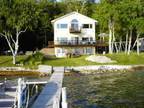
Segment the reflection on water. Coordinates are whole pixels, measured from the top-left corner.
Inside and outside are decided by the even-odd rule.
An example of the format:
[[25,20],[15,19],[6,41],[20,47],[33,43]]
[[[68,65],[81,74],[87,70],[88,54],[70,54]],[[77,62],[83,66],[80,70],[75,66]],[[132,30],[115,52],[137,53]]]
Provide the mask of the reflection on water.
[[5,79],[8,80],[12,81],[13,82],[17,82],[18,78],[24,78],[25,81],[48,81],[50,77],[50,76],[41,77],[39,76],[23,76],[25,77],[21,76],[0,76],[0,82],[4,81]]
[[64,84],[63,86],[67,87],[67,89],[69,108],[144,108],[144,71],[138,71],[134,72],[111,72],[97,73],[89,75],[84,75],[76,74],[69,76],[65,76],[64,80]]

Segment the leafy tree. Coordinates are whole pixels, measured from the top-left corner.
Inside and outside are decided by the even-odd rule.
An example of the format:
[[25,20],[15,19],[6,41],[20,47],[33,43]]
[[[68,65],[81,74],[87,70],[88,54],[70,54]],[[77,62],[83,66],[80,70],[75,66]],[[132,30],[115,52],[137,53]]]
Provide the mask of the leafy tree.
[[[117,15],[116,8],[118,1],[108,0],[102,0],[101,3],[97,4],[95,10],[94,14],[93,15],[94,18],[98,19],[98,20],[100,24],[100,31],[102,32],[106,31],[107,32],[108,30],[109,34],[109,53],[112,53],[113,51],[113,41],[115,41],[115,24],[117,19]],[[105,30],[108,29],[107,31]]]
[[144,10],[143,12],[144,8],[144,1],[143,3],[139,0],[137,0],[136,3],[137,9],[136,7],[137,12],[137,16],[135,20],[135,26],[137,34],[136,42],[137,44],[137,53],[139,56],[139,47],[140,43],[139,42],[139,38],[141,34],[144,34]]
[[[142,15],[141,13],[143,12],[142,7],[143,7],[140,0],[123,0],[119,3],[118,7],[119,6],[118,8],[119,16],[120,23],[118,23],[123,25],[122,28],[123,29],[125,29],[126,37],[126,43],[125,52],[128,54],[130,54],[130,50],[132,49],[131,44],[132,46],[132,38],[136,39],[134,38],[137,38],[137,40],[139,36],[137,37],[133,35],[133,31],[134,33],[136,28],[136,31],[142,31],[140,30],[142,27],[143,26],[139,23],[142,23],[141,16],[142,18],[141,14]],[[129,40],[128,38],[129,36]],[[139,26],[140,25],[142,26]]]
[[83,14],[87,14],[88,13],[87,9],[88,11],[88,0],[62,0],[66,5],[66,11],[65,9],[66,13],[74,11],[78,11],[78,12]]
[[[130,50],[132,49],[132,40],[136,38],[135,34],[134,36],[135,30],[137,33],[137,40],[139,36],[139,35],[143,33],[143,20],[142,22],[144,15],[144,4],[142,0],[101,0],[101,2],[100,3],[95,5],[94,8],[95,11],[94,12],[92,16],[94,18],[98,20],[100,25],[100,32],[108,32],[109,30],[109,53],[112,53],[114,46],[116,40],[121,39],[119,40],[123,39],[126,41],[125,44],[125,52],[128,54],[130,54]],[[137,48],[138,50],[138,45]]]
[[0,31],[1,32],[0,35],[3,36],[5,38],[12,53],[13,57],[13,64],[16,64],[16,57],[18,52],[19,46],[19,38],[21,34],[22,33],[26,32],[27,29],[32,29],[32,27],[37,25],[37,18],[39,15],[39,14],[41,11],[42,10],[37,7],[38,4],[34,1],[36,0],[4,0],[0,0],[0,26],[1,24]]

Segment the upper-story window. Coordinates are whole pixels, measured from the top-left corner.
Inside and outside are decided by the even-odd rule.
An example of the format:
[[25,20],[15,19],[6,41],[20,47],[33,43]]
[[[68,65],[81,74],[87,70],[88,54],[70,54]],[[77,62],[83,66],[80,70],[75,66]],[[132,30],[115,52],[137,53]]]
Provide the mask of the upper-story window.
[[71,29],[78,30],[79,26],[78,20],[77,19],[73,19],[71,22]]
[[57,28],[60,29],[65,29],[69,26],[66,24],[57,24]]
[[82,28],[91,29],[92,28],[92,24],[83,24]]

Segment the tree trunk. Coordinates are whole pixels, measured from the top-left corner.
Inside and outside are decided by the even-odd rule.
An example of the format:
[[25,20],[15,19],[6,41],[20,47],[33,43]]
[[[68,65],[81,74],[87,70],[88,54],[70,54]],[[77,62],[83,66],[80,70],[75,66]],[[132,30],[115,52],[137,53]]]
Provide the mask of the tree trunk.
[[15,66],[16,62],[16,57],[17,56],[13,55],[13,63]]
[[117,43],[115,41],[114,43],[116,51],[116,53],[120,52],[118,50]]
[[139,45],[139,34],[140,36],[139,32],[137,35],[137,54],[139,55],[140,54]]
[[125,53],[127,53],[128,47],[128,32],[127,30],[126,36],[125,49]]
[[112,25],[112,54],[114,50],[114,45],[117,51],[117,48],[115,40],[115,35],[114,26],[114,22]]
[[130,30],[129,42],[128,46],[128,50],[127,54],[129,55],[131,50],[131,46],[132,36],[132,30]]
[[137,42],[137,37],[133,45],[132,49],[136,46]]
[[109,20],[109,54],[112,54],[112,22],[113,21]]
[[122,46],[122,40],[120,38],[119,47],[119,52],[121,52]]

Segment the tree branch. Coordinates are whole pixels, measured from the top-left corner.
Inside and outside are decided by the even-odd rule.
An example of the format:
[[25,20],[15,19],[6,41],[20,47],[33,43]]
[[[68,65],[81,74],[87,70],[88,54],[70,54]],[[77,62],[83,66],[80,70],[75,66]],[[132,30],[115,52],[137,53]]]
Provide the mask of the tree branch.
[[15,44],[16,43],[11,34],[10,37],[13,43]]
[[22,33],[26,32],[27,28],[26,29],[18,32],[18,36]]
[[6,35],[2,33],[0,33],[0,35],[6,37]]
[[13,55],[14,55],[14,52],[12,47],[10,43],[10,41],[6,35],[5,38],[8,44]]

